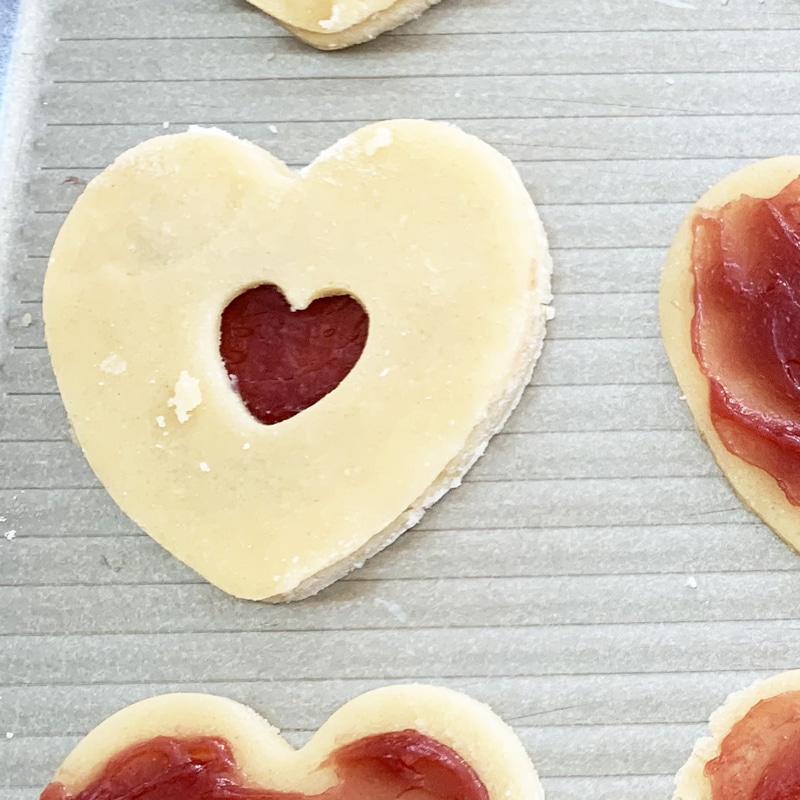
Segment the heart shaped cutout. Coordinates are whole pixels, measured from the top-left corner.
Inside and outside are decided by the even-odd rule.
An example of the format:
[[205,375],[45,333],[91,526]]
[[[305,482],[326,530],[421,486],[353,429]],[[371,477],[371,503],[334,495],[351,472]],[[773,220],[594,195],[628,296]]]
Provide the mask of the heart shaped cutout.
[[222,314],[220,329],[220,353],[233,385],[251,414],[262,423],[269,425],[284,421],[312,406],[336,388],[351,371],[362,354],[367,338],[369,324],[366,312],[356,300],[346,295],[336,295],[317,298],[303,310],[293,310],[277,286],[263,285],[249,289],[231,301]]
[[[510,163],[487,145],[449,125],[417,121],[394,121],[366,127],[335,145],[299,174],[259,148],[217,131],[194,130],[145,142],[122,156],[88,185],[59,231],[45,277],[43,304],[46,337],[59,389],[78,441],[96,474],[121,508],[157,541],[220,588],[242,598],[294,600],[317,591],[396,538],[463,476],[518,402],[541,349],[548,312],[550,264],[545,235],[527,191]],[[233,298],[267,297],[281,305],[277,291],[259,286],[279,287],[292,309],[347,304],[353,317],[347,363],[352,369],[335,389],[320,397],[342,372],[304,397],[316,402],[276,425],[259,422],[233,390],[220,350],[220,322]],[[301,320],[304,313],[284,310],[284,319]]]
[[340,49],[371,40],[383,33],[416,18],[439,0],[315,0],[298,4],[295,0],[248,0],[254,5],[264,11],[276,21],[304,42],[323,50]]
[[533,765],[511,729],[485,706],[462,694],[436,687],[413,685],[382,688],[358,697],[338,710],[302,749],[295,751],[254,711],[224,698],[198,694],[163,695],[129,706],[101,723],[74,748],[41,795],[41,800],[121,800],[132,797],[166,800],[330,800],[395,800],[403,795],[416,800],[541,800],[543,793]]

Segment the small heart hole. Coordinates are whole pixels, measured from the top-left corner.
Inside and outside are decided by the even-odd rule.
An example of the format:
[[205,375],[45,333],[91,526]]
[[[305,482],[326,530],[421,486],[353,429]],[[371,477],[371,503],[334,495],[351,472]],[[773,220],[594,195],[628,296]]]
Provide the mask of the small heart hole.
[[350,295],[332,295],[316,299],[306,309],[293,311],[280,289],[273,285],[266,284],[249,289],[231,301],[221,316],[220,353],[233,385],[250,413],[261,423],[269,425],[287,420],[316,403],[336,388],[351,371],[362,354],[368,334],[369,318],[363,306]]

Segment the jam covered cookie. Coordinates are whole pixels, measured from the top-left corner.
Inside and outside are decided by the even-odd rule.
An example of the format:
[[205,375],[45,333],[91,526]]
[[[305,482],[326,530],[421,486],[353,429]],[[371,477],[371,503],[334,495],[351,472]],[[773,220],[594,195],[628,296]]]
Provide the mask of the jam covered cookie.
[[290,600],[312,594],[378,551],[419,520],[426,508],[459,482],[517,403],[541,349],[550,298],[550,262],[544,230],[524,186],[510,162],[484,143],[447,124],[395,120],[367,127],[340,141],[299,174],[258,147],[218,131],[197,130],[150,140],[128,152],[90,183],[68,216],[54,244],[44,284],[44,320],[53,367],[68,415],[89,463],[119,506],[163,546],[226,592],[249,599]]
[[212,695],[180,694],[159,696],[127,707],[102,723],[75,747],[41,795],[41,800],[234,800],[397,800],[542,800],[543,793],[533,765],[512,730],[487,707],[459,693],[431,686],[408,685],[382,688],[362,695],[339,709],[302,749],[294,750],[259,714],[233,701]]
[[800,669],[773,676],[731,696],[710,718],[711,736],[697,742],[689,759],[676,777],[676,789],[672,800],[787,800],[800,796]]
[[793,547],[800,549],[800,157],[785,157],[757,163],[725,178],[702,197],[686,218],[668,255],[661,286],[660,311],[664,344],[698,427],[727,478],[744,502]]

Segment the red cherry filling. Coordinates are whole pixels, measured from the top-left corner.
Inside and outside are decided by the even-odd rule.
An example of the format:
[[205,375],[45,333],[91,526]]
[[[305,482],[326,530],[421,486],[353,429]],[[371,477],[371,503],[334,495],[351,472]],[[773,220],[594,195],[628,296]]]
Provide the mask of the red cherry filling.
[[762,700],[754,705],[743,718],[734,725],[721,744],[720,754],[706,764],[705,773],[711,783],[713,800],[796,800],[800,795],[800,692],[794,690]]
[[399,800],[402,794],[403,800],[489,800],[487,789],[473,769],[451,748],[413,729],[368,736],[336,750],[329,759],[340,782],[317,796],[297,792],[285,792],[247,786],[236,765],[228,743],[221,738],[201,737],[185,740],[162,737],[139,743],[114,756],[90,785],[75,795],[69,794],[61,783],[49,783],[39,800]]
[[272,285],[261,285],[248,290],[234,299],[223,312],[221,322],[220,353],[233,385],[251,414],[263,424],[274,424],[290,418],[316,403],[336,388],[355,366],[366,344],[369,324],[367,313],[358,301],[346,294],[318,298],[305,309],[293,311],[280,290]]
[[793,505],[800,505],[800,199],[800,177],[770,199],[757,199],[744,195],[714,211],[701,213],[694,220],[692,256],[695,313],[692,323],[692,350],[710,385],[710,419],[727,450],[772,475]]

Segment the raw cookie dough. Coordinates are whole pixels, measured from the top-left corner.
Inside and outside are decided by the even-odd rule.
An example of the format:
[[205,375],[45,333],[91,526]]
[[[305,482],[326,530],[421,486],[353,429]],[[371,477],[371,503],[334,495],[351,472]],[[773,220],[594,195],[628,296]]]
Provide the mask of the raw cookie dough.
[[340,49],[372,40],[385,31],[390,30],[416,18],[440,0],[307,0],[300,2],[293,0],[248,0],[254,5],[263,10],[284,27],[305,42],[319,49],[330,50]]
[[[730,695],[722,706],[711,715],[709,722],[711,736],[697,741],[687,762],[676,775],[673,800],[722,800],[722,796],[712,791],[712,785],[706,772],[706,765],[720,755],[722,744],[728,734],[759,702],[788,693],[800,693],[800,669],[775,675],[755,683],[743,690]],[[790,733],[797,735],[800,721],[795,713],[795,730],[789,730],[785,727],[772,728],[763,734],[765,740],[754,738],[750,744],[739,750],[739,766],[733,765],[733,772],[742,781],[735,791],[730,791],[724,796],[731,800],[750,800],[746,788],[753,783],[760,770],[758,764],[763,765],[762,776],[768,776],[773,761]],[[764,741],[769,741],[771,747],[765,748]],[[797,697],[792,701],[797,708]],[[778,793],[776,797],[788,796]]]
[[[58,384],[75,433],[93,469],[119,506],[164,547],[220,588],[239,597],[277,601],[302,598],[321,589],[394,540],[464,475],[517,404],[541,349],[550,298],[550,263],[545,234],[532,202],[511,163],[486,144],[447,124],[396,120],[365,127],[330,148],[299,174],[258,147],[220,132],[197,130],[150,140],[129,151],[90,183],[61,227],[43,285],[46,336]],[[262,425],[248,412],[225,371],[219,350],[221,312],[243,291],[261,283],[277,285],[294,308],[302,309],[320,295],[345,293],[357,298],[369,315],[369,334],[362,355],[342,383],[313,406],[280,424]]]
[[800,507],[791,504],[773,477],[730,452],[722,442],[712,423],[709,408],[709,381],[702,372],[692,350],[691,327],[694,311],[694,279],[691,267],[692,221],[699,210],[714,210],[744,194],[759,198],[773,197],[800,174],[800,157],[782,157],[755,163],[726,177],[703,195],[684,220],[668,254],[662,277],[660,293],[660,315],[662,334],[666,350],[699,431],[726,477],[742,501],[757,514],[783,539],[795,549],[800,549]]
[[460,693],[434,686],[408,685],[380,688],[357,697],[335,712],[304,747],[295,751],[264,718],[242,705],[221,697],[199,694],[175,694],[158,696],[129,706],[101,723],[78,744],[56,772],[52,782],[62,784],[70,795],[76,795],[99,775],[110,758],[134,744],[162,736],[173,738],[216,736],[228,741],[238,767],[249,784],[283,791],[322,792],[336,780],[330,768],[323,764],[330,753],[349,743],[375,734],[412,729],[448,746],[464,759],[485,786],[490,800],[542,800],[543,794],[535,769],[514,732],[486,706]]

